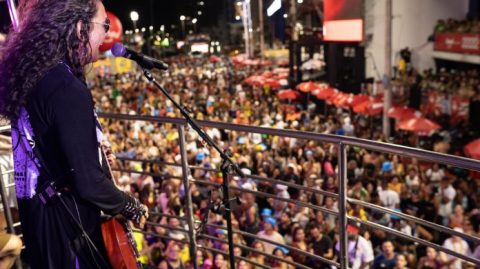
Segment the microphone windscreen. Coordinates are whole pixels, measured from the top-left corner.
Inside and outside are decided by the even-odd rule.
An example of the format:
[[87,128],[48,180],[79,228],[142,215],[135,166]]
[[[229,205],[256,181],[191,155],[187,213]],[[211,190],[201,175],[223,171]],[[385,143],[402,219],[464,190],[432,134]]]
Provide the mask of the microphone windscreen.
[[117,57],[123,57],[126,53],[126,49],[124,45],[122,43],[118,42],[114,44],[111,50],[112,54]]

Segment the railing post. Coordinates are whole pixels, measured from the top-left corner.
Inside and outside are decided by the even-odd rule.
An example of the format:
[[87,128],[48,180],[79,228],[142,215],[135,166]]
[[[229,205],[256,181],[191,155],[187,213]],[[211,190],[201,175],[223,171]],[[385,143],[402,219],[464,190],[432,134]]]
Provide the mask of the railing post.
[[181,154],[182,170],[182,175],[185,193],[185,203],[184,207],[186,210],[186,216],[187,222],[189,229],[189,248],[191,260],[194,269],[198,268],[196,256],[197,250],[196,237],[194,223],[192,200],[191,198],[189,176],[190,178],[190,172],[188,167],[188,163],[185,144],[185,133],[183,125],[178,125],[179,138],[179,142]]
[[339,184],[338,208],[339,212],[339,242],[340,252],[339,263],[341,269],[348,269],[348,254],[347,247],[348,249],[347,226],[347,169],[346,165],[347,161],[346,154],[346,145],[341,142],[338,145],[338,162]]
[[[0,169],[0,189],[1,201],[4,209],[4,213],[7,224],[7,229],[9,234],[16,235],[15,230],[13,219],[12,215],[11,210],[8,204],[6,192],[6,186],[4,182],[5,175],[4,175],[1,166]],[[17,258],[15,265],[17,269],[23,269],[22,263],[20,259],[21,258]]]

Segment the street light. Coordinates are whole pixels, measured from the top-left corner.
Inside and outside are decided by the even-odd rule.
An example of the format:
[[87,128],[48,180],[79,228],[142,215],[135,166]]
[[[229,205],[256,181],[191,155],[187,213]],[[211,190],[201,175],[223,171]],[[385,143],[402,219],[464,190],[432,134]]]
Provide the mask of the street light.
[[197,18],[193,18],[191,22],[192,22],[194,30],[194,34],[195,33],[197,32],[197,28],[196,24],[197,22]]
[[138,12],[134,11],[131,11],[130,14],[130,19],[131,19],[133,23],[133,27],[134,29],[138,28],[136,26],[137,21],[139,20],[139,16]]
[[181,15],[180,18],[182,30],[182,37],[185,37],[185,23],[186,17],[183,15]]

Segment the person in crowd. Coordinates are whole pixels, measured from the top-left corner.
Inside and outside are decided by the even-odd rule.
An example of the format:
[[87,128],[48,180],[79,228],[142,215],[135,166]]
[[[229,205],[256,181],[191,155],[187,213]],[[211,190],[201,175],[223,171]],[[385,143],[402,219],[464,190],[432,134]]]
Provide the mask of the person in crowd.
[[[257,234],[257,236],[263,239],[267,239],[267,240],[281,244],[285,244],[285,241],[283,236],[275,230],[277,223],[276,219],[272,217],[269,217],[264,224],[264,229]],[[276,245],[268,242],[264,242],[264,246],[265,250],[266,253],[270,254],[272,253],[276,246]]]
[[[329,260],[333,259],[334,256],[332,239],[327,235],[323,233],[321,226],[317,224],[310,227],[310,240],[308,248],[312,250],[315,255],[322,257]],[[313,265],[313,268],[320,269],[330,268],[330,265],[324,262],[316,260],[318,261],[310,261],[309,263]]]
[[[375,269],[385,268],[388,269],[393,269],[396,267],[397,257],[397,253],[395,252],[395,248],[392,241],[388,240],[387,240],[383,242],[382,247],[382,253],[375,257],[372,268]],[[406,263],[405,257],[404,255],[403,258]]]
[[[348,255],[349,267],[353,269],[367,269],[371,266],[374,259],[374,254],[372,246],[364,237],[359,234],[360,230],[359,226],[352,224],[347,225],[348,241],[348,248],[347,246]],[[338,241],[335,247],[338,256],[340,249],[339,241]]]
[[[454,235],[449,238],[448,238],[444,241],[443,246],[448,249],[467,256],[471,255],[471,251],[469,246],[467,242],[459,236]],[[446,256],[448,260],[452,262],[452,267],[455,269],[462,269],[462,260],[456,257],[443,253],[440,255],[444,255]],[[458,232],[463,233],[463,229],[459,227],[455,227],[454,230]]]

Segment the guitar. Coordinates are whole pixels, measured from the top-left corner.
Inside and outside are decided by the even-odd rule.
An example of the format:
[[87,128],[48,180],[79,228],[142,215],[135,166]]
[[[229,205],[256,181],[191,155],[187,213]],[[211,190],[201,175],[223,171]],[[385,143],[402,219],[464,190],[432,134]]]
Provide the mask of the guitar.
[[[118,216],[119,217],[110,217],[103,221],[101,225],[102,234],[110,263],[114,269],[140,269],[142,265],[138,261],[139,254],[132,233],[131,227],[126,219]],[[108,168],[109,175],[116,186],[118,187],[116,180],[113,175],[110,164],[102,144],[101,149],[102,157]]]

